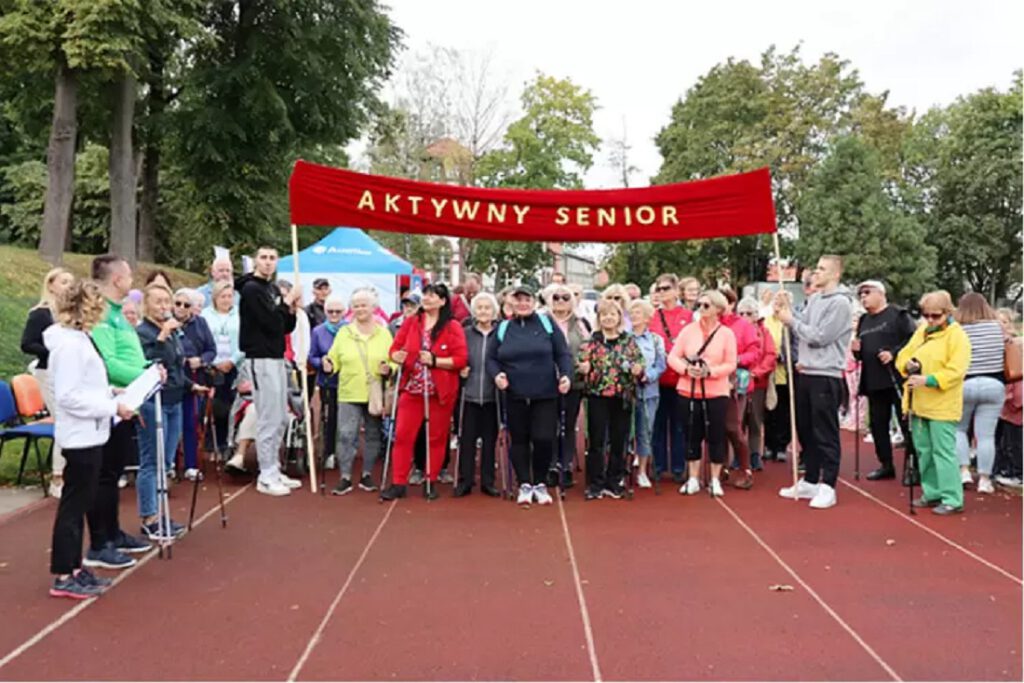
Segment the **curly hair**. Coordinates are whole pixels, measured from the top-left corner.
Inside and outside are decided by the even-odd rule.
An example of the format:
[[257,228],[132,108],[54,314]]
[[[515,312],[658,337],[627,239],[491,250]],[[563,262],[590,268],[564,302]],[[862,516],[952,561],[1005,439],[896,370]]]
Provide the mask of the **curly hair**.
[[104,316],[106,309],[106,301],[96,283],[90,280],[79,280],[74,283],[57,297],[55,316],[58,323],[62,326],[87,332],[91,330]]

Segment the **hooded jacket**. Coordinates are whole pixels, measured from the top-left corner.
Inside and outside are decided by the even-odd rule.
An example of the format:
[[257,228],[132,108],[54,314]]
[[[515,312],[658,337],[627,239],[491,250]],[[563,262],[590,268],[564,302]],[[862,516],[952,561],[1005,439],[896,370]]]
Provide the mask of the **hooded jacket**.
[[295,329],[296,316],[283,301],[280,291],[275,283],[251,273],[237,279],[235,284],[236,290],[240,292],[240,328],[239,343],[241,351],[249,359],[282,359],[285,355],[285,337]]
[[43,332],[43,341],[49,353],[49,364],[53,385],[55,405],[55,440],[62,449],[78,449],[100,446],[109,440],[111,420],[117,413],[117,403],[112,394],[107,372],[103,359],[87,333],[53,324]]
[[820,292],[812,295],[801,312],[795,313],[790,328],[798,343],[798,361],[802,367],[801,374],[830,377],[841,379],[846,365],[846,354],[852,335],[852,305],[849,294],[844,288],[838,288],[830,292]]
[[182,402],[187,391],[191,391],[193,383],[189,378],[185,369],[185,355],[182,344],[184,336],[180,329],[174,332],[164,341],[159,340],[160,328],[146,317],[139,325],[137,329],[146,358],[163,365],[168,376],[161,391],[161,398],[164,404],[170,405]]

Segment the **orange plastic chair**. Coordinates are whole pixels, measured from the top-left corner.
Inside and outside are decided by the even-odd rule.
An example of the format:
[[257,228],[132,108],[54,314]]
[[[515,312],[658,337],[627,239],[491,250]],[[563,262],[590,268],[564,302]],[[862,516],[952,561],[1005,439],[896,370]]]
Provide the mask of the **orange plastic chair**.
[[38,381],[30,374],[21,374],[12,378],[11,386],[19,415],[26,420],[36,420],[47,417],[48,414]]

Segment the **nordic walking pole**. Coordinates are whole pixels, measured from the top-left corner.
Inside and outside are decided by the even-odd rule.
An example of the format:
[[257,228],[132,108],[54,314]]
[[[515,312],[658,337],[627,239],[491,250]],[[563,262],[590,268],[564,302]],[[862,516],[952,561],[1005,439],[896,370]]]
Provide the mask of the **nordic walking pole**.
[[558,449],[556,455],[558,466],[557,470],[559,498],[564,501],[566,494],[564,486],[564,465],[563,461],[565,449],[566,429],[565,395],[560,394],[558,399],[559,403]]
[[173,537],[170,524],[169,501],[168,494],[164,439],[164,429],[162,413],[162,390],[158,390],[155,395],[156,450],[157,458],[158,514],[159,558],[164,559],[166,550],[166,559],[172,559],[172,551]]
[[[389,437],[385,450],[385,457],[381,477],[380,491],[383,493],[385,489],[390,462],[390,458],[396,430],[396,418],[398,402],[398,397],[403,366],[399,365],[396,373],[394,389],[395,395],[392,406]],[[383,497],[379,500],[383,503]]]
[[[689,443],[692,439],[696,401],[696,378],[691,374],[689,402],[688,427],[686,435],[687,444],[684,445],[684,454],[689,451]],[[689,477],[689,473],[687,470],[686,474],[687,480]],[[688,471],[689,464],[687,460],[686,465]],[[670,449],[668,459],[670,460]]]
[[320,464],[319,475],[319,491],[322,497],[326,495],[326,466],[327,453],[329,449],[329,443],[328,439],[334,439],[336,435],[327,433],[329,418],[331,398],[325,386],[319,388],[320,398],[320,411],[321,415],[320,426],[320,439],[321,443],[319,463]]
[[861,424],[859,393],[859,385],[854,394],[855,432],[855,480],[859,481],[860,477],[860,422]]
[[502,393],[499,389],[496,394],[496,407],[499,430],[497,442],[498,456],[497,460],[501,473],[502,499],[507,499],[509,494],[508,485],[507,444],[506,440],[507,434],[506,427],[501,408],[501,397]]
[[[706,392],[705,375],[702,374],[700,380],[702,399],[701,397],[702,414],[704,425],[704,431],[702,463],[706,463],[707,486],[709,494],[713,496],[712,490],[710,484],[712,477],[711,469],[709,435],[710,435],[709,419]],[[707,368],[706,364],[702,362],[702,366]]]
[[[913,418],[912,411],[912,389],[908,389],[907,432],[904,436],[904,447],[905,457],[904,462],[905,478],[909,478],[910,482],[908,500],[909,514],[916,516],[916,511],[913,505],[915,483],[919,466],[916,449],[913,443],[911,427]],[[900,376],[891,362],[888,366],[900,406],[900,412],[902,413],[903,398],[902,383]],[[899,427],[902,431],[902,423]]]
[[[200,480],[200,475],[198,471],[193,481],[193,485],[187,529],[191,531],[197,503],[197,498]],[[204,409],[204,414],[201,423],[201,428],[198,432],[197,439],[197,456],[204,444],[208,425],[209,411]],[[194,394],[191,400],[196,401]],[[208,409],[210,404],[208,401],[207,407]]]
[[425,442],[426,468],[426,476],[425,489],[428,502],[430,502],[432,493],[431,470],[431,463],[430,442],[431,438],[430,427],[429,392],[428,386],[429,379],[429,371],[425,365],[423,367],[423,384],[424,418]]
[[[799,439],[796,428],[795,394],[796,390],[793,370],[789,326],[782,325],[782,345],[786,353],[787,376],[789,383],[790,424],[791,430],[791,443],[793,447],[792,464],[791,462],[793,480],[794,502],[800,502],[796,492],[799,477],[798,466],[800,447]],[[776,259],[779,288],[779,294],[784,291],[780,245],[777,232],[772,234]]]
[[[455,475],[453,479],[453,494],[458,489],[459,485],[461,457],[462,435],[464,416],[464,411],[466,398],[465,393],[465,386],[463,385],[460,391],[460,401],[458,423],[456,433],[455,470]],[[475,457],[474,459],[474,472],[475,470]]]
[[[316,494],[317,486],[317,474],[311,425],[311,418],[308,389],[308,377],[306,371],[306,365],[309,349],[308,318],[306,324],[301,326],[297,321],[296,329],[299,334],[295,351],[296,363],[300,370],[306,438],[306,447],[308,466],[310,477],[310,491]],[[297,226],[291,223],[291,237],[293,253],[293,265],[294,287],[301,287]]]
[[222,485],[221,470],[221,459],[220,452],[217,446],[217,436],[216,423],[213,414],[213,410],[212,406],[214,399],[211,395],[209,399],[210,411],[210,427],[212,434],[212,441],[214,460],[214,467],[218,491],[220,517],[222,528],[226,528],[227,524],[227,517]]

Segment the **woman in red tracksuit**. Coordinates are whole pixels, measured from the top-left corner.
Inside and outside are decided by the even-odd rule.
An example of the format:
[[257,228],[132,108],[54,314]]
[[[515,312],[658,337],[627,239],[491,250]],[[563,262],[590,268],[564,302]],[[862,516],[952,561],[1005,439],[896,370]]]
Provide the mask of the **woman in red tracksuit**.
[[431,284],[423,289],[420,312],[407,318],[399,330],[391,347],[390,358],[402,366],[393,451],[392,485],[380,495],[383,500],[405,497],[416,438],[425,418],[424,392],[428,395],[429,407],[428,461],[427,468],[429,485],[424,487],[424,495],[432,499],[438,496],[436,485],[448,445],[448,434],[459,388],[459,371],[467,365],[468,359],[466,341],[463,328],[453,317],[449,291],[444,284]]

